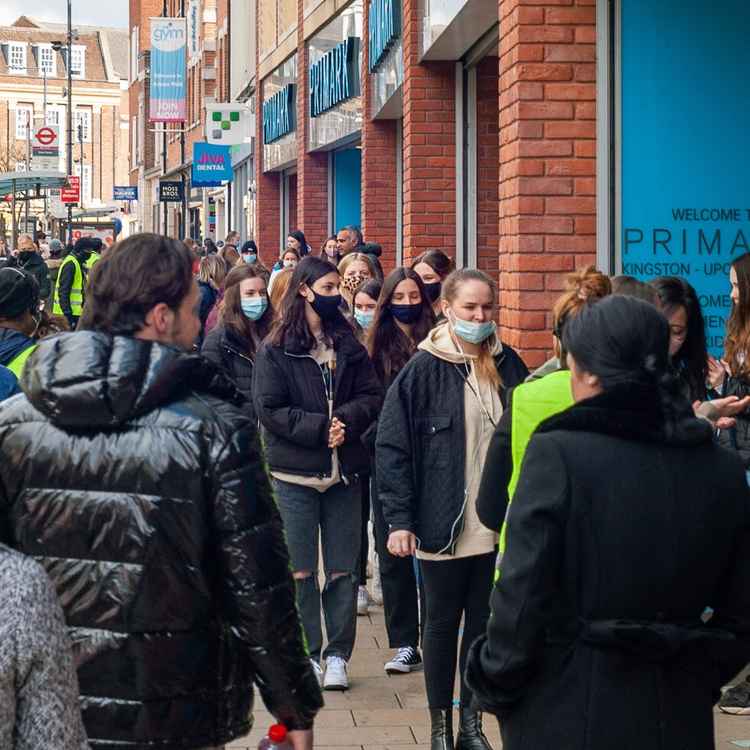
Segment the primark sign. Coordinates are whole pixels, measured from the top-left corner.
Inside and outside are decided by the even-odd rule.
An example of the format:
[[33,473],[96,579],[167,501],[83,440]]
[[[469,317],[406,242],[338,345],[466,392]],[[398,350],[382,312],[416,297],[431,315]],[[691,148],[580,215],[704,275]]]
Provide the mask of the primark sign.
[[371,0],[368,13],[368,71],[372,73],[400,34],[400,15],[399,0]]
[[264,101],[262,113],[263,119],[263,139],[265,144],[273,143],[296,129],[296,118],[295,114],[296,98],[296,84],[288,84],[268,99]]
[[317,117],[342,102],[360,94],[359,65],[359,37],[349,37],[325,53],[321,58],[311,65],[309,70],[310,102],[311,117]]

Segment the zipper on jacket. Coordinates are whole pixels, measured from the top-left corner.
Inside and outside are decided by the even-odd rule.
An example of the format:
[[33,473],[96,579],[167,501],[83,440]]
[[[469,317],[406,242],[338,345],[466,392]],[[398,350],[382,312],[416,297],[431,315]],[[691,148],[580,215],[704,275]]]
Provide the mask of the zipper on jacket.
[[[294,358],[310,358],[316,365],[320,372],[324,388],[324,393],[326,397],[326,401],[330,404],[329,420],[332,419],[335,385],[333,378],[333,374],[329,367],[330,377],[330,390],[326,378],[325,372],[322,365],[309,354],[303,354],[297,355],[284,350],[284,355]],[[349,481],[343,471],[343,466],[341,461],[339,461],[339,472],[345,485],[349,486]],[[335,449],[331,449],[331,477],[333,474],[333,453]],[[320,479],[327,478],[327,475],[318,475]]]

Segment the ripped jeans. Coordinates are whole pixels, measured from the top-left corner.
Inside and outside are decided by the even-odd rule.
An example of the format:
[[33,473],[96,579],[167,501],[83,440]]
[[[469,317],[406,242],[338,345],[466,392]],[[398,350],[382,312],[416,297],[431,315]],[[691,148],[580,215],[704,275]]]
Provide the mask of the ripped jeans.
[[[358,568],[361,540],[361,490],[358,481],[351,481],[348,486],[341,482],[322,493],[314,489],[274,479],[272,481],[279,510],[282,516],[293,573],[310,572],[309,576],[296,580],[296,596],[311,658],[317,661],[322,657],[338,656],[348,661],[351,656],[356,638],[358,574]],[[318,580],[319,538],[322,544],[322,556],[325,574],[325,584],[321,593]],[[324,616],[328,643],[324,653],[321,620],[321,607]]]

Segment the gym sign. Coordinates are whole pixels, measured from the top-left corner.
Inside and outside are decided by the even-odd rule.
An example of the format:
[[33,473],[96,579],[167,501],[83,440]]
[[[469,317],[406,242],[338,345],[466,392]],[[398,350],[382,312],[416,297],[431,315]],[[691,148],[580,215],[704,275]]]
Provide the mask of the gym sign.
[[309,73],[311,118],[317,117],[345,100],[360,94],[359,68],[359,37],[350,37],[328,51],[318,60],[310,66]]
[[263,103],[263,140],[265,144],[273,143],[296,129],[295,107],[296,103],[296,84],[288,84]]
[[371,0],[368,13],[368,71],[372,73],[400,34],[400,9],[397,0]]

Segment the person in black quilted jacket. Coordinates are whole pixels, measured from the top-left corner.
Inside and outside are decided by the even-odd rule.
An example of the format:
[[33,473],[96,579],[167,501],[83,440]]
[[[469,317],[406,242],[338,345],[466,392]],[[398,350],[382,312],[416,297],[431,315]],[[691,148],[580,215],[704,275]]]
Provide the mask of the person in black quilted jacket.
[[[489,599],[495,567],[497,534],[480,524],[475,503],[490,439],[506,405],[508,390],[522,382],[529,372],[517,353],[499,339],[494,321],[497,295],[494,282],[482,271],[463,269],[453,272],[443,283],[441,305],[446,321],[432,330],[389,387],[379,421],[376,442],[377,489],[389,535],[387,545],[390,554],[402,557],[416,556],[420,563],[426,603],[423,640],[425,680],[432,725],[431,750],[453,750],[453,700],[459,632],[462,620],[464,624],[461,640],[461,675],[470,643],[484,631],[489,613]],[[488,750],[489,746],[482,731],[481,716],[473,708],[471,691],[462,679],[457,750]]]
[[80,684],[82,716],[92,750],[190,749],[220,746],[248,732],[252,725],[253,690],[256,685],[269,711],[288,727],[295,750],[311,748],[313,720],[323,701],[303,641],[282,527],[263,466],[255,426],[242,409],[242,398],[229,380],[201,356],[189,353],[199,329],[199,293],[191,272],[192,257],[182,242],[142,233],[118,243],[97,265],[97,278],[78,331],[42,341],[28,361],[22,380],[24,395],[0,404],[0,435],[4,459],[0,467],[0,540],[41,562],[55,585],[69,629]]
[[246,399],[246,413],[251,419],[256,419],[252,399],[252,382],[255,356],[261,342],[268,333],[274,314],[269,302],[265,270],[255,264],[237,266],[227,275],[224,286],[225,292],[219,315],[219,325],[205,336],[201,353],[229,376]]

